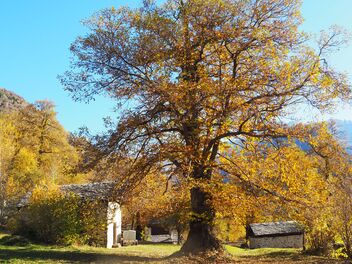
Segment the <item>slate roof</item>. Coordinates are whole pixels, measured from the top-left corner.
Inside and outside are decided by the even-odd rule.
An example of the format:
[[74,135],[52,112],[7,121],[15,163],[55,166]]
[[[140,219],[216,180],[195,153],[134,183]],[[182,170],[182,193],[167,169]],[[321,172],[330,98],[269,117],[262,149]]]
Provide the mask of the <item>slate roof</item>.
[[[115,193],[116,182],[95,182],[97,183],[76,184],[62,185],[59,187],[61,191],[68,194],[73,193],[78,196],[85,200],[107,200],[113,197]],[[20,208],[28,205],[32,192],[28,192],[20,201],[17,205],[18,208]]]
[[84,199],[92,200],[99,199],[107,199],[113,196],[116,183],[114,182],[96,182],[98,183],[76,184],[62,185],[60,186],[60,190],[66,193],[73,193]]
[[278,236],[295,235],[304,234],[304,228],[296,222],[294,221],[286,221],[284,222],[278,222],[260,223],[256,223],[250,224],[248,228],[247,235],[254,237]]

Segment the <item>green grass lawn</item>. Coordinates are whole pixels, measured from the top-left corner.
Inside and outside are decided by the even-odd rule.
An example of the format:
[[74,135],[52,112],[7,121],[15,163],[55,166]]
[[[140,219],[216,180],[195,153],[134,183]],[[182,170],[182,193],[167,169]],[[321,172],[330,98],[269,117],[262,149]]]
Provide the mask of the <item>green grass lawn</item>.
[[169,263],[164,259],[178,251],[180,247],[176,245],[164,244],[155,244],[131,246],[113,249],[101,248],[86,246],[69,246],[65,247],[34,244],[30,244],[23,246],[11,246],[1,244],[1,239],[5,238],[6,235],[0,233],[0,263],[82,263],[137,263],[154,262]]
[[[112,249],[100,248],[85,246],[74,246],[64,247],[32,244],[30,243],[24,246],[14,245],[4,245],[4,241],[8,238],[6,234],[0,234],[0,263],[101,263],[181,263],[200,263],[199,258],[173,257],[169,257],[180,249],[180,246],[167,244],[151,244],[125,247]],[[321,257],[309,256],[302,254],[300,250],[292,249],[257,249],[253,250],[245,249],[229,246],[225,246],[226,250],[230,253],[228,259],[224,262],[222,260],[216,263],[250,263],[250,264],[259,263],[278,263],[283,264],[298,263],[302,264],[311,263],[338,263],[337,261]],[[210,262],[204,261],[201,263],[214,263],[214,261]]]

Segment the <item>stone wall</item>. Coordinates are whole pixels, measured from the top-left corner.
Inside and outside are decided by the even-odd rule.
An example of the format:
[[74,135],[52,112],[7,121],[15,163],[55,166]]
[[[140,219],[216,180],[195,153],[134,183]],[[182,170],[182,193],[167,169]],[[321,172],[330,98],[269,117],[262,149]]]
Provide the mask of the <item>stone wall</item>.
[[169,234],[164,234],[152,235],[152,228],[150,227],[146,227],[144,231],[145,233],[144,239],[147,241],[150,241],[156,243],[164,242],[173,243],[177,243],[178,241],[178,233],[176,229],[171,229],[169,230]]
[[289,235],[287,236],[265,237],[250,237],[249,240],[249,247],[252,248],[303,248],[304,244],[303,240],[305,236],[301,235]]

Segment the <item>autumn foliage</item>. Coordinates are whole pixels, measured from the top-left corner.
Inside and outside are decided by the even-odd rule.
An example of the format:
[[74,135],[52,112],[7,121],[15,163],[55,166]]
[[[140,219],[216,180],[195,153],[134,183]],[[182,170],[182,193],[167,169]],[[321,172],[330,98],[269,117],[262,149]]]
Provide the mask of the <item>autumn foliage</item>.
[[106,204],[100,201],[85,201],[72,193],[64,193],[60,191],[57,185],[50,185],[48,186],[41,186],[34,189],[28,206],[21,209],[21,212],[11,219],[8,225],[13,233],[25,236],[35,241],[44,242],[51,244],[69,245],[72,244],[85,244],[106,247],[106,228],[107,224],[106,217]]
[[3,223],[8,209],[15,207],[18,202],[27,192],[32,190],[35,186],[39,186],[81,181],[84,176],[73,171],[80,159],[79,152],[69,143],[69,135],[60,124],[56,118],[56,113],[53,103],[46,101],[39,101],[34,104],[28,104],[17,109],[7,112],[5,111],[0,113],[0,223]]
[[[93,139],[100,153],[91,166],[109,158],[111,165],[127,159],[132,160],[131,169],[124,179],[131,188],[139,183],[150,171],[164,169],[169,176],[173,175],[190,186],[190,204],[189,235],[181,250],[186,253],[208,250],[220,250],[221,246],[214,233],[215,216],[223,210],[216,207],[219,193],[231,193],[233,199],[246,206],[258,196],[270,195],[273,200],[264,202],[275,207],[276,202],[301,200],[301,204],[311,204],[311,190],[323,190],[320,176],[308,161],[295,165],[293,160],[300,161],[305,160],[306,154],[292,144],[291,138],[301,138],[300,126],[289,126],[284,118],[291,117],[293,106],[307,104],[322,111],[331,110],[337,101],[350,99],[351,91],[347,78],[329,65],[327,55],[345,42],[343,31],[334,27],[330,33],[323,33],[313,49],[308,35],[298,29],[302,21],[300,14],[300,1],[294,0],[196,0],[182,1],[170,0],[161,5],[146,0],[140,9],[114,8],[102,10],[85,22],[89,30],[87,34],[78,38],[71,46],[73,57],[71,69],[60,78],[63,84],[76,100],[88,101],[98,94],[104,94],[115,98],[118,106],[128,105],[115,123],[110,121],[110,128],[106,134]],[[288,146],[284,146],[277,152],[274,139],[288,138]],[[279,185],[273,191],[274,181]],[[266,147],[273,143],[273,148]]]
[[[145,224],[153,218],[170,219],[171,224],[189,232],[181,251],[186,254],[210,250],[221,251],[221,240],[232,240],[243,237],[246,225],[252,222],[296,219],[307,227],[307,247],[314,251],[324,252],[332,251],[334,242],[342,240],[345,256],[352,256],[351,211],[351,166],[350,157],[336,135],[332,124],[325,123],[293,124],[289,122],[301,105],[324,112],[333,110],[336,104],[351,100],[351,86],[347,77],[333,68],[329,63],[328,55],[346,43],[344,31],[334,26],[315,41],[301,30],[300,0],[170,0],[159,6],[153,1],[145,1],[139,9],[113,8],[102,10],[84,22],[89,31],[71,44],[72,67],[60,77],[61,82],[74,99],[87,102],[102,94],[113,98],[119,111],[118,119],[106,118],[106,133],[71,138],[74,147],[68,144],[65,132],[58,125],[52,107],[44,102],[8,118],[17,122],[0,122],[0,127],[7,136],[0,142],[4,149],[1,166],[7,173],[1,186],[4,194],[21,187],[24,192],[42,181],[60,183],[76,179],[72,169],[79,160],[80,169],[95,179],[116,181],[122,204],[126,210],[125,219],[132,226]],[[225,235],[230,230],[237,233],[233,236]],[[32,121],[35,129],[27,129]]]

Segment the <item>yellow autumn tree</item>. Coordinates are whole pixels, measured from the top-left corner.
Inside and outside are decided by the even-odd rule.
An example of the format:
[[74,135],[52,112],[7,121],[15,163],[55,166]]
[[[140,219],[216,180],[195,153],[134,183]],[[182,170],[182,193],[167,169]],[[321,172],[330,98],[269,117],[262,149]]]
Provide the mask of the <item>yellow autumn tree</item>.
[[352,247],[352,231],[350,227],[351,221],[351,181],[352,172],[351,161],[351,156],[346,152],[346,147],[339,139],[340,135],[333,124],[322,123],[322,124],[312,126],[309,140],[310,142],[310,155],[316,156],[316,166],[321,175],[327,183],[325,199],[320,202],[313,210],[308,211],[305,215],[305,222],[308,228],[307,244],[313,250],[325,253],[332,251],[334,242],[343,243],[344,247],[344,251],[343,255],[346,257],[351,257]]
[[3,222],[6,214],[5,209],[7,207],[8,199],[8,186],[12,184],[9,181],[8,172],[11,165],[11,159],[15,152],[15,144],[14,140],[16,136],[16,130],[12,123],[7,122],[7,117],[8,118],[6,114],[1,114],[0,117],[0,223]]
[[[37,101],[35,104],[31,104],[22,109],[19,110],[16,114],[14,122],[15,123],[19,134],[17,138],[19,152],[23,149],[29,150],[34,157],[35,163],[37,170],[38,177],[42,180],[53,183],[61,183],[64,174],[69,174],[69,168],[71,163],[71,167],[79,160],[74,148],[69,143],[69,135],[58,121],[56,117],[56,114],[53,103],[48,101]],[[33,182],[38,183],[38,181]]]
[[[115,124],[108,122],[111,126],[105,135],[94,137],[93,141],[100,152],[95,159],[110,158],[111,164],[129,158],[133,168],[124,180],[130,186],[134,186],[153,169],[167,168],[169,174],[189,180],[193,186],[190,191],[191,200],[190,205],[189,235],[181,250],[186,253],[222,249],[214,233],[216,209],[212,204],[218,194],[207,187],[217,183],[221,175],[218,160],[222,148],[230,142],[242,141],[251,143],[256,140],[266,141],[295,134],[295,130],[282,120],[290,114],[291,106],[300,103],[307,103],[323,111],[330,109],[340,99],[349,99],[351,95],[350,85],[344,75],[334,70],[327,62],[326,55],[345,41],[340,31],[335,29],[329,34],[323,34],[314,49],[310,47],[307,35],[299,30],[302,19],[300,15],[300,0],[170,0],[159,6],[154,1],[146,1],[140,9],[105,9],[85,22],[90,31],[86,35],[78,38],[71,46],[73,57],[72,68],[60,78],[64,86],[78,100],[88,101],[98,94],[105,94],[115,99],[120,107],[126,100],[130,102]],[[250,181],[257,185],[261,175],[270,182],[274,180],[269,173],[254,173],[248,170],[248,194],[251,190]],[[277,176],[280,183],[291,184],[292,179],[286,177],[288,169],[283,169],[282,174]],[[293,149],[292,154],[283,153],[300,159],[304,155]],[[297,178],[304,177],[309,169],[297,170]],[[288,193],[284,188],[277,191],[282,198]],[[233,175],[238,175],[246,182],[246,176],[237,171]],[[261,183],[264,193],[269,186]],[[237,159],[238,152],[232,152],[233,158]],[[295,196],[300,193],[290,186]],[[302,189],[309,191],[302,180]],[[261,164],[254,164],[259,171]],[[268,168],[277,173],[276,167]],[[223,188],[231,188],[230,184]]]
[[[0,200],[1,208],[0,210],[4,221],[5,213],[8,217],[9,212],[5,212],[5,208],[9,209],[16,208],[16,204],[20,198],[37,185],[44,185],[68,183],[75,182],[77,179],[74,169],[80,159],[79,154],[69,141],[69,135],[59,123],[56,118],[56,114],[52,103],[45,101],[39,101],[34,104],[29,104],[17,109],[0,115]],[[80,176],[78,180],[83,179]]]

